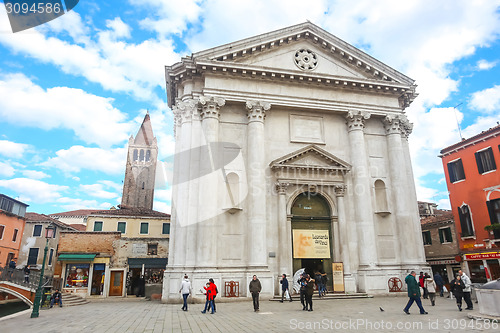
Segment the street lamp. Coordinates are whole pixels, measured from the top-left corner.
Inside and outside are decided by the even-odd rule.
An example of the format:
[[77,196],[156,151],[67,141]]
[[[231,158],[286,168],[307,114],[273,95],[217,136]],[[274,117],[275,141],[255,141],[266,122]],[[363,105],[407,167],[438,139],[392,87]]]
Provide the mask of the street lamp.
[[46,234],[45,232],[46,242],[42,266],[40,274],[40,277],[33,305],[33,310],[30,318],[35,318],[39,317],[39,309],[42,296],[42,291],[44,272],[45,265],[48,248],[49,239],[54,238],[55,234],[56,227],[51,224],[46,227]]

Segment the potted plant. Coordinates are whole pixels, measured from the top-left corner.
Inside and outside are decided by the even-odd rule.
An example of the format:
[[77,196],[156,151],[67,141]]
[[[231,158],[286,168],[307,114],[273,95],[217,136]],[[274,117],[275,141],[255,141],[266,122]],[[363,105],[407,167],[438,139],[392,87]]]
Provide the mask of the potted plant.
[[500,232],[500,223],[496,223],[494,224],[488,225],[484,227],[484,230],[488,231],[491,240],[496,238],[495,235],[496,234]]

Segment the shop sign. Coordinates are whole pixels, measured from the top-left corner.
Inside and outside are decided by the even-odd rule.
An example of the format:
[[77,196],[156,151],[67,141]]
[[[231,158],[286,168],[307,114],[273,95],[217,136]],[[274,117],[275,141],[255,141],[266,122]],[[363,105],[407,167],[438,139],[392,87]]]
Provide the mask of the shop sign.
[[344,277],[343,264],[342,262],[338,262],[336,263],[332,263],[333,283],[333,288],[334,292],[345,292],[344,281]]
[[444,260],[428,261],[429,266],[430,265],[442,265],[453,264],[457,264],[458,262],[454,259],[446,259],[448,260]]
[[325,259],[330,258],[329,230],[305,230],[293,229],[293,254],[294,258],[318,258]]
[[467,260],[479,260],[496,259],[500,259],[500,252],[489,252],[487,253],[467,254],[464,255],[466,261]]

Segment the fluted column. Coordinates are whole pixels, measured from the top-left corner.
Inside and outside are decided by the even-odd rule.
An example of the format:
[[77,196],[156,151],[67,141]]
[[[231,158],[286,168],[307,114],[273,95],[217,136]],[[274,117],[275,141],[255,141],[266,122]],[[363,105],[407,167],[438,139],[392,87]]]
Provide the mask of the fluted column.
[[286,193],[287,187],[290,185],[287,183],[276,183],[276,189],[278,193],[278,216],[279,238],[279,274],[287,274],[287,276],[292,276],[292,251],[291,228],[291,224],[287,220]]
[[206,175],[200,178],[199,188],[198,223],[197,249],[196,266],[211,268],[216,266],[218,256],[217,251],[217,217],[219,213],[218,202],[218,182],[217,173],[211,173],[217,169],[215,165],[222,165],[217,161],[220,158],[218,150],[219,126],[220,107],[225,105],[225,99],[217,97],[201,96],[199,99],[199,108],[201,120],[201,126],[208,150],[208,154],[201,154],[200,161],[200,175]]
[[265,162],[265,141],[264,124],[265,114],[272,106],[268,103],[257,101],[247,101],[246,106],[248,113],[247,146],[248,200],[248,242],[249,266],[267,266],[266,227],[266,188],[265,171],[266,167]]
[[353,183],[354,214],[360,247],[358,247],[359,251],[360,266],[373,267],[377,265],[376,235],[374,226],[371,193],[370,179],[364,134],[365,120],[371,117],[369,113],[358,111],[349,111],[346,117],[347,121],[350,153],[352,167]]

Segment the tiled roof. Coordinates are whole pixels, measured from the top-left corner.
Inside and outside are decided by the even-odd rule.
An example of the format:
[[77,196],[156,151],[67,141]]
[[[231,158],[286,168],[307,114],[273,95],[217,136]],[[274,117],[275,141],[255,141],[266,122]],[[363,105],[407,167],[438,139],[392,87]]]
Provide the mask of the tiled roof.
[[422,225],[431,223],[444,221],[453,220],[453,215],[452,211],[444,211],[442,210],[434,216],[430,216],[423,218],[420,220],[421,224]]
[[70,216],[87,216],[91,213],[96,211],[98,209],[79,209],[81,210],[76,210],[58,213],[53,214],[49,214],[49,216],[55,217]]
[[109,210],[93,211],[91,215],[104,215],[127,216],[138,216],[157,217],[170,218],[170,214],[160,212],[153,210],[142,208],[120,208],[122,209]]
[[26,222],[42,222],[53,223],[61,227],[72,229],[73,227],[67,224],[50,217],[44,214],[40,214],[32,212],[28,212],[25,214]]
[[71,228],[72,227],[78,231],[86,231],[86,225],[82,224],[70,224]]

